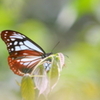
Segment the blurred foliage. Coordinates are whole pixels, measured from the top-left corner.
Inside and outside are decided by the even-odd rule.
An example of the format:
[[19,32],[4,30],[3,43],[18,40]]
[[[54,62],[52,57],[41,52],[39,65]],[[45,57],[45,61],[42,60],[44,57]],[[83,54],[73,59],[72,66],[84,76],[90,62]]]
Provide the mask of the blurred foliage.
[[28,75],[27,75],[23,77],[21,83],[21,90],[22,98],[25,100],[35,100],[35,86],[34,86],[32,77],[31,77]]
[[[29,37],[41,46],[45,50],[49,52],[50,52],[57,42],[60,41],[60,43],[55,49],[53,52],[61,52],[68,56],[67,58],[65,55],[66,59],[66,65],[61,74],[61,76],[60,80],[57,85],[54,89],[50,96],[50,100],[84,100],[99,100],[100,96],[100,78],[99,80],[100,74],[100,0],[52,0],[54,1],[48,0],[1,0],[0,3],[0,31],[8,29],[18,31],[28,36]],[[0,51],[0,100],[21,100],[21,98],[19,90],[19,86],[16,84],[15,80],[16,78],[19,82],[21,78],[13,74],[10,70],[7,64],[7,60],[8,52],[7,52],[5,44],[0,39],[0,46],[1,44]],[[38,99],[41,100],[42,96]]]

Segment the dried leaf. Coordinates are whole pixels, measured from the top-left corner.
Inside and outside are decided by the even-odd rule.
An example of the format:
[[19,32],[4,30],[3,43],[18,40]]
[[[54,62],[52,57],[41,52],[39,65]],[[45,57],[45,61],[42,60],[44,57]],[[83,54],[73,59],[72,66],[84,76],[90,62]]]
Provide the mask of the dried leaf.
[[64,67],[65,61],[65,59],[63,54],[62,53],[58,53],[59,65],[60,70],[61,72],[63,65]]
[[41,76],[42,75],[44,77],[34,77],[34,80],[36,87],[39,91],[39,95],[43,93],[47,88],[48,84],[48,81],[47,74],[43,66],[44,65],[39,65],[34,71],[34,75],[40,75]]

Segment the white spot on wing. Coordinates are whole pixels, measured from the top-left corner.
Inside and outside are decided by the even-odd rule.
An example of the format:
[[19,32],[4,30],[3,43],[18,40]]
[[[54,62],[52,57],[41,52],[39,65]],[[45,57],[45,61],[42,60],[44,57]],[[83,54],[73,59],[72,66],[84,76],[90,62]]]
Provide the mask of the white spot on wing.
[[21,50],[19,46],[15,46],[15,51],[17,51]]
[[27,53],[23,53],[23,55],[29,55]]
[[[7,33],[8,33],[8,31],[4,32]],[[6,33],[6,35],[7,35],[7,34]]]
[[[7,34],[4,34],[4,36],[7,36]],[[5,33],[6,33],[6,32],[5,31]]]
[[25,65],[25,66],[29,64],[29,62],[24,63],[22,64]]
[[15,39],[13,38],[11,38],[11,41],[15,41]]
[[15,40],[14,45],[17,45],[18,42],[16,41]]
[[23,64],[23,62],[20,62],[20,64]]
[[7,41],[10,41],[8,38]]
[[23,42],[19,42],[19,45],[23,45]]
[[33,65],[37,62],[41,60],[39,59],[37,59],[33,61],[26,67],[30,67],[30,65]]
[[44,52],[38,47],[34,44],[27,40],[23,42],[25,43],[24,44],[31,48],[31,49],[35,50],[39,52],[43,52],[42,53]]
[[12,45],[11,41],[9,44],[10,45]]
[[11,51],[14,51],[14,48],[11,48]]
[[13,36],[10,36],[10,38],[22,39],[26,37],[22,35],[15,32],[13,32]]
[[30,57],[29,57],[21,59],[21,61],[24,61],[22,62],[27,61],[31,61],[39,59],[41,59],[41,56],[32,56]]
[[22,45],[20,46],[21,50],[25,50],[29,48],[23,45]]

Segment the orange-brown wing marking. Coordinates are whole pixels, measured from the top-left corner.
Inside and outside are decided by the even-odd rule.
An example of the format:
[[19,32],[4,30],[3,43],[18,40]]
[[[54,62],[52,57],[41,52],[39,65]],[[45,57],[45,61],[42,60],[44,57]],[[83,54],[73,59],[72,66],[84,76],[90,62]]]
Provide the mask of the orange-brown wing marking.
[[21,50],[23,51],[18,51],[11,54],[8,58],[8,63],[10,67],[11,70],[16,74],[22,76],[27,73],[31,73],[31,72],[35,66],[39,63],[42,58],[41,57],[43,54],[39,52],[35,51],[27,50]]

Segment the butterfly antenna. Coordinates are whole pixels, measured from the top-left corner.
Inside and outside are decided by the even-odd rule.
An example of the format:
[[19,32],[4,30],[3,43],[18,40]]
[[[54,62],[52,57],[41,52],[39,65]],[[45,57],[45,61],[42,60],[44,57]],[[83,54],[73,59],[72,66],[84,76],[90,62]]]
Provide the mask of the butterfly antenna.
[[54,47],[58,47],[56,46],[61,42],[59,41],[53,48],[51,51],[51,52],[56,48]]

